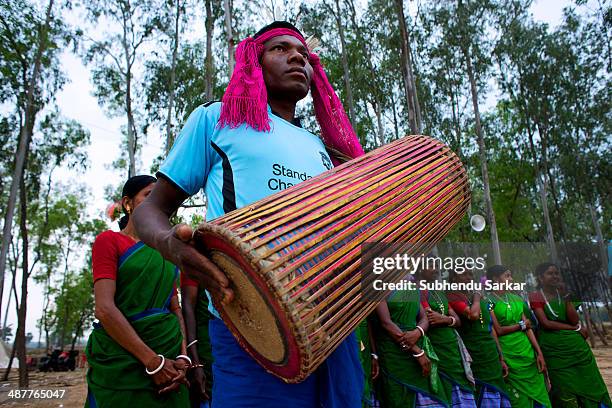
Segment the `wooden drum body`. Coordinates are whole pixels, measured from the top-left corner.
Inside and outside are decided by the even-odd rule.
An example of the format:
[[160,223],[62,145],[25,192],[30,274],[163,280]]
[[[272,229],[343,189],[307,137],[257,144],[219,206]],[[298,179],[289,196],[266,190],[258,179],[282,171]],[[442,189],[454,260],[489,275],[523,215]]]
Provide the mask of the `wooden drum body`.
[[[375,300],[381,300],[385,294],[362,286],[361,261],[361,244],[368,242],[420,242],[425,246],[418,247],[419,253],[430,250],[465,215],[470,199],[467,175],[459,159],[449,148],[437,140],[423,136],[407,136],[281,192],[225,215],[199,227],[195,235],[196,244],[228,275],[235,293],[235,300],[226,307],[214,302],[223,319],[242,347],[267,370],[287,382],[299,382],[312,373],[376,306]],[[396,273],[393,277],[398,282],[406,273]],[[417,246],[412,246],[413,255],[417,255]]]

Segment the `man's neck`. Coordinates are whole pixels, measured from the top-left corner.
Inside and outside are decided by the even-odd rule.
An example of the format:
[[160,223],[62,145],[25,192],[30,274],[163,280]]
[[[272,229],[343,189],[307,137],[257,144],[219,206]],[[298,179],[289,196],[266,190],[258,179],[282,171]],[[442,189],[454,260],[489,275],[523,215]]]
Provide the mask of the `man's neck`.
[[269,99],[268,102],[272,110],[279,116],[289,122],[293,122],[295,115],[295,110],[296,106],[295,102],[277,100]]

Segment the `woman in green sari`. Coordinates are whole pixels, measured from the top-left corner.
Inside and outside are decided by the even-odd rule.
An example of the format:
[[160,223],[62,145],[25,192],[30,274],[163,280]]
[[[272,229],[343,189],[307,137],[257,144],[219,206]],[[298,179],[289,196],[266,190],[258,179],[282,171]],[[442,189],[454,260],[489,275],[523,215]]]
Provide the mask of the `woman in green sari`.
[[85,407],[189,407],[189,398],[185,383],[185,373],[191,363],[186,354],[186,346],[182,333],[183,325],[176,289],[177,271],[175,266],[164,260],[158,252],[145,245],[139,240],[129,215],[146,197],[152,189],[156,179],[150,176],[134,176],[127,181],[123,189],[122,208],[126,214],[120,222],[121,232],[105,231],[97,237],[92,249],[92,263],[94,279],[95,314],[100,323],[95,323],[86,348],[89,369],[87,374],[88,392]]
[[[494,303],[491,313],[492,322],[500,343],[505,361],[509,369],[506,384],[511,403],[513,408],[552,407],[547,392],[545,376],[546,372],[546,365],[527,316],[530,312],[528,307],[521,297],[504,289],[491,292],[490,300]],[[512,283],[512,273],[505,266],[495,265],[488,269],[487,278],[499,285]]]
[[374,336],[380,369],[378,395],[382,408],[437,407],[449,407],[451,402],[450,395],[446,394],[437,372],[437,357],[425,333],[429,327],[424,308],[420,306],[418,291],[403,290],[391,293],[386,300],[377,305],[376,312],[378,323]]
[[[476,387],[476,399],[478,408],[510,408],[510,402],[506,389],[504,378],[508,373],[508,368],[504,360],[500,345],[495,332],[492,328],[490,313],[491,302],[479,292],[458,291],[448,294],[450,306],[461,318],[461,325],[458,330],[472,358],[471,368],[475,379]],[[454,283],[467,284],[474,281],[473,273],[468,270],[461,273],[451,272],[450,280]]]
[[[435,351],[439,359],[439,369],[443,387],[447,396],[451,399],[453,407],[476,407],[474,381],[470,366],[471,358],[456,330],[461,324],[461,320],[449,306],[448,300],[444,291],[434,290],[423,290],[421,294],[421,304],[425,309],[430,328],[428,333]],[[420,271],[419,275],[422,284],[432,284],[438,279],[438,272],[436,268],[426,267]],[[426,266],[430,263],[431,258],[426,258]]]
[[564,284],[558,267],[551,263],[544,263],[537,266],[535,271],[541,288],[530,296],[530,304],[539,322],[538,340],[547,365],[551,386],[550,397],[554,406],[564,408],[585,408],[612,407],[609,394],[598,368],[592,352],[586,341],[587,331],[581,326],[576,308],[581,303],[571,302],[569,294],[565,290]]

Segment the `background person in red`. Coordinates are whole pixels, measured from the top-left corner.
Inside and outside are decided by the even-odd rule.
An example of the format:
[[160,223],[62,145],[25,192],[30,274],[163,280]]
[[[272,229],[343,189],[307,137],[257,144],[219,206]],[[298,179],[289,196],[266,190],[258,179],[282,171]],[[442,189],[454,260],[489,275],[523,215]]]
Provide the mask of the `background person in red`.
[[136,176],[129,179],[123,187],[122,207],[125,215],[120,222],[121,232],[105,231],[96,238],[92,250],[92,261],[94,280],[95,314],[100,323],[95,323],[86,348],[87,359],[90,367],[87,374],[88,392],[86,407],[188,407],[188,392],[185,386],[185,373],[190,363],[182,333],[183,324],[175,284],[177,277],[177,268],[162,258],[159,253],[141,242],[135,230],[130,214],[143,201],[153,188],[156,178],[149,176]]

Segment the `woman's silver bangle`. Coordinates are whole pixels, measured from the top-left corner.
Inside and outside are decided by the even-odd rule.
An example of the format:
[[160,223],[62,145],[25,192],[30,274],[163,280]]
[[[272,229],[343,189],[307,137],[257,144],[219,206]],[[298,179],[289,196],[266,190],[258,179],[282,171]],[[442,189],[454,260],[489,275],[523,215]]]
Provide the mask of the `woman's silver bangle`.
[[422,337],[425,337],[425,333],[423,328],[418,325],[417,324],[416,329],[418,329],[421,333]]
[[196,339],[194,340],[188,344],[187,343],[186,349],[187,349],[198,342],[198,339]]
[[157,355],[161,358],[161,362],[159,366],[155,369],[151,371],[148,370],[145,365],[145,370],[146,374],[151,375],[153,375],[161,371],[165,363],[165,358],[163,355],[159,354]]
[[579,332],[582,328],[580,322],[577,327],[574,331],[575,331]]
[[456,324],[456,320],[453,316],[449,316],[452,321],[449,325],[451,327],[455,325]]
[[371,353],[372,358],[375,358],[373,359],[378,360],[379,358],[377,354],[375,353]]
[[183,354],[176,356],[175,360],[182,359],[186,360],[190,366],[192,364],[192,360],[186,355],[181,355]]
[[425,354],[425,350],[422,350],[421,352],[417,354],[413,354],[413,357],[417,358],[423,356]]

